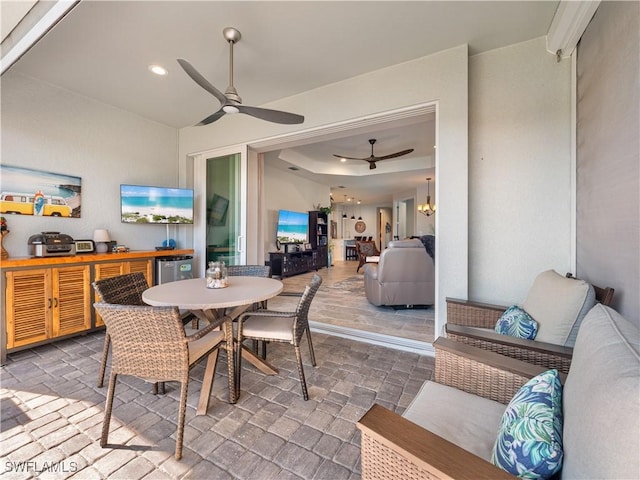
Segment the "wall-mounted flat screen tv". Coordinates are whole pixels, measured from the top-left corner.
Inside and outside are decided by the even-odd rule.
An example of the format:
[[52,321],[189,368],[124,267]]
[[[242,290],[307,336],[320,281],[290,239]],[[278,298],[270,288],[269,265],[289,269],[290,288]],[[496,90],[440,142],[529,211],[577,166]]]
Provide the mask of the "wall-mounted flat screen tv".
[[124,184],[120,186],[121,209],[121,221],[125,223],[146,224],[193,224],[194,210],[194,189],[176,188],[153,186],[129,185]]
[[277,229],[277,239],[281,244],[288,243],[304,243],[308,242],[308,233],[309,217],[308,213],[299,212],[284,210],[279,210]]

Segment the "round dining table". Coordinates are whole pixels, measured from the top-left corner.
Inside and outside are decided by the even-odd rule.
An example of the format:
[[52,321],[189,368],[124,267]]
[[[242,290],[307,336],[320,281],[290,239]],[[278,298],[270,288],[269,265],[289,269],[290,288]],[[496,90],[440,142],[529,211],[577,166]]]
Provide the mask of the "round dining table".
[[[250,308],[253,304],[267,300],[276,296],[283,291],[283,283],[276,279],[252,276],[229,276],[227,287],[214,289],[206,287],[206,282],[204,278],[182,280],[153,286],[143,292],[142,298],[145,303],[154,306],[174,306],[191,312],[199,319],[211,323],[218,323],[224,331],[229,375],[229,403],[235,403],[239,394],[239,387],[236,383],[236,368],[241,368],[241,365],[234,365],[233,320]],[[209,356],[206,368],[196,415],[206,414],[213,382],[217,360],[217,354]],[[241,356],[268,375],[277,374],[277,370],[252,352],[243,348]]]

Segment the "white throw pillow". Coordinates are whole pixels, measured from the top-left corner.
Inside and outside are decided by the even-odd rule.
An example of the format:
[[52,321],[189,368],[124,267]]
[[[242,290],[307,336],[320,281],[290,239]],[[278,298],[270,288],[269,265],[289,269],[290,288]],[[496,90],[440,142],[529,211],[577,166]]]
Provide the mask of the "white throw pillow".
[[595,304],[595,297],[592,286],[584,281],[563,276],[551,269],[538,275],[535,280],[522,307],[528,313],[538,322],[538,332],[535,340],[560,345],[567,345],[572,329]]

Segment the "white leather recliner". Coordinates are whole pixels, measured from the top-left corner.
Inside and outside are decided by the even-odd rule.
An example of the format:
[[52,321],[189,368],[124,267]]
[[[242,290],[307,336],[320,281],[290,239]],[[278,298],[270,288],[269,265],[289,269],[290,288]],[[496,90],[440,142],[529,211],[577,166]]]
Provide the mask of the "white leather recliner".
[[392,241],[382,253],[378,264],[364,264],[364,272],[365,292],[368,301],[375,306],[382,306],[433,305],[435,296],[435,279],[433,259],[428,255],[424,245],[417,239]]

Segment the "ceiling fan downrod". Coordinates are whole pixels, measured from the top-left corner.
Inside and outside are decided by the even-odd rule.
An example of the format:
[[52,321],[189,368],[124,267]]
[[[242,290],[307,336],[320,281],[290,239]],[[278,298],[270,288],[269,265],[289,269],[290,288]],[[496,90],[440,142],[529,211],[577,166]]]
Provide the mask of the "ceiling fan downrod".
[[[241,40],[241,33],[236,29],[232,27],[227,27],[223,29],[223,35],[229,44],[229,84],[224,94],[231,100],[242,104],[242,100],[234,86],[233,76],[234,66],[234,61],[233,52],[234,44]],[[233,106],[225,106],[225,113],[238,113],[238,109]]]

